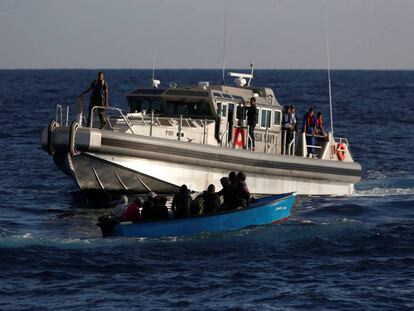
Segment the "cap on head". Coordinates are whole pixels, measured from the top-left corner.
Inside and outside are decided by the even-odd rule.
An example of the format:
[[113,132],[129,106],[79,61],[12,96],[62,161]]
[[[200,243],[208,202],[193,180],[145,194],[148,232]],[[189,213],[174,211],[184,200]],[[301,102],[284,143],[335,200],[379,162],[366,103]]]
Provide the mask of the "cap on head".
[[128,202],[128,197],[125,195],[123,195],[120,200],[120,203],[123,204],[127,204]]

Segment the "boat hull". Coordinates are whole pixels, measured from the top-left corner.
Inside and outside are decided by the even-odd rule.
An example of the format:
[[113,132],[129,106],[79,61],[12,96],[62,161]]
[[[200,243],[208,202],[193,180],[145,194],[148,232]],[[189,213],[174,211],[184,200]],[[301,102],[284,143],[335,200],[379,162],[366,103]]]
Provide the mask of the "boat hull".
[[113,237],[163,237],[193,235],[208,232],[222,232],[242,229],[247,227],[263,225],[280,222],[288,219],[295,201],[295,194],[289,193],[261,198],[257,202],[252,203],[250,207],[212,215],[198,216],[188,218],[136,223],[122,223],[115,225]]

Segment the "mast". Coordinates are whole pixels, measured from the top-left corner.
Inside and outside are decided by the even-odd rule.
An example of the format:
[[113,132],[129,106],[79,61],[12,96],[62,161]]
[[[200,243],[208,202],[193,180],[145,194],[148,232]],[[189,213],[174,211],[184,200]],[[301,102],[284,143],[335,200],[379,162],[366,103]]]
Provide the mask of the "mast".
[[333,124],[333,116],[332,97],[331,79],[330,72],[330,58],[329,39],[329,23],[328,12],[326,15],[326,43],[327,57],[327,61],[328,81],[329,96],[330,114],[330,123],[332,136],[334,135]]
[[223,42],[223,59],[222,76],[222,83],[224,86],[225,76],[226,58],[226,42],[227,24],[227,1],[225,4],[224,27],[224,31]]

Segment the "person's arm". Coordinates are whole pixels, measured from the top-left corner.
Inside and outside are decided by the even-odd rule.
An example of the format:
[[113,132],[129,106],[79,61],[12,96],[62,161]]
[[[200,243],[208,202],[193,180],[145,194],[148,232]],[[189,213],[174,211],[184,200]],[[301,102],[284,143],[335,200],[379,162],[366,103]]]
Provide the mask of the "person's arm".
[[176,199],[177,201],[176,196],[177,195],[174,195],[171,206],[171,209],[175,215],[176,211],[176,208],[175,210],[176,204]]
[[79,97],[80,97],[91,91],[93,89],[94,83],[96,81],[93,81],[88,88],[79,95]]

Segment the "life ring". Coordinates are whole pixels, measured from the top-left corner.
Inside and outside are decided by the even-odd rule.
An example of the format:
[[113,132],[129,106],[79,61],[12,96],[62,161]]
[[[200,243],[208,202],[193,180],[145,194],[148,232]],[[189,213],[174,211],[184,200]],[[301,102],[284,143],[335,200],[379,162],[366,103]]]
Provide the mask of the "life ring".
[[343,143],[339,143],[336,148],[336,153],[339,160],[342,161],[344,160],[346,156],[346,152],[347,148],[346,147]]
[[75,139],[77,130],[79,128],[79,124],[75,121],[73,121],[70,126],[69,139],[69,151],[72,157],[73,157],[78,154],[79,154],[77,150],[76,149]]
[[55,149],[52,143],[52,134],[54,130],[58,127],[59,127],[59,123],[54,120],[53,120],[49,122],[48,129],[47,144],[46,148],[49,155],[53,155],[55,153]]

